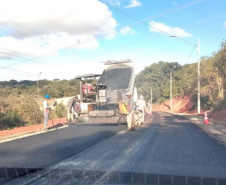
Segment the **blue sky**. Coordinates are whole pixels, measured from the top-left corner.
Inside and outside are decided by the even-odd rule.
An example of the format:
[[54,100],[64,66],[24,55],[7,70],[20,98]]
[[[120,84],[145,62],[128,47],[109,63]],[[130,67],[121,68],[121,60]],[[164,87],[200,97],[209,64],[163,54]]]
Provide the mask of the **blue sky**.
[[[38,1],[32,0],[11,0],[5,1],[1,0],[0,15],[0,81],[13,79],[20,80],[28,79],[31,80],[37,80],[38,75],[41,71],[40,79],[71,79],[78,75],[88,73],[101,73],[103,69],[103,62],[110,60],[121,60],[130,59],[134,62],[135,72],[138,73],[147,66],[159,61],[174,62],[178,62],[181,64],[193,63],[197,61],[197,53],[194,49],[200,37],[200,50],[201,56],[209,56],[220,48],[220,44],[226,37],[226,0],[174,0],[170,1],[162,0],[155,1],[151,0],[65,0],[43,0]],[[170,35],[177,36],[172,38]]]

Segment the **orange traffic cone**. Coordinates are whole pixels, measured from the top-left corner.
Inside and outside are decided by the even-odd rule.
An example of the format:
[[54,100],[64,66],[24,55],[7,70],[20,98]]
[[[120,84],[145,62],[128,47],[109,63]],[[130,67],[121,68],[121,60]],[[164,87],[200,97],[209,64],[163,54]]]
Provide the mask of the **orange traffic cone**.
[[206,112],[205,114],[204,117],[204,124],[208,125],[209,123],[208,117]]

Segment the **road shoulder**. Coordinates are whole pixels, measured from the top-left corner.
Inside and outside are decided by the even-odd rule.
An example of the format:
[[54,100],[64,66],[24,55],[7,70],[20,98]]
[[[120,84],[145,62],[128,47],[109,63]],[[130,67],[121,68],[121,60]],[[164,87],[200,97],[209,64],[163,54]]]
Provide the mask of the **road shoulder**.
[[196,125],[211,137],[215,139],[222,145],[226,147],[226,125],[219,123],[215,121],[210,121],[210,124],[208,125],[204,124],[204,118],[201,116],[188,115],[179,113],[174,113],[174,114],[183,116],[190,120],[192,123]]

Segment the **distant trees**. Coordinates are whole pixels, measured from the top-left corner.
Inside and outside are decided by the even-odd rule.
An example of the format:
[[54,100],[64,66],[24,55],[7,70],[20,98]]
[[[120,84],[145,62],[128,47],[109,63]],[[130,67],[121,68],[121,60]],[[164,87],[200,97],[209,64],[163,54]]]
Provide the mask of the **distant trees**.
[[[153,100],[160,103],[170,98],[170,90],[169,85],[170,71],[174,72],[173,73],[173,97],[180,96],[189,94],[193,96],[193,101],[196,102],[197,100],[197,63],[193,64],[189,64],[181,66],[176,62],[166,62],[160,61],[149,66],[139,73],[135,80],[135,84],[138,88],[138,91],[144,95],[146,99],[150,99],[150,93],[151,85],[153,88]],[[207,108],[205,109],[213,108],[217,109],[226,108],[226,41],[223,41],[221,45],[220,49],[217,53],[213,53],[211,57],[203,57],[201,61],[201,96],[202,108]]]
[[[61,80],[55,79],[52,81],[44,80],[40,80],[39,83],[40,96],[43,98],[45,94],[49,94],[54,98],[58,98],[70,96],[74,96],[78,94],[79,94],[79,82],[77,79],[67,80]],[[6,81],[2,82],[0,82],[0,98],[3,97],[25,95],[30,95],[34,97],[37,97],[37,82],[35,81],[24,80],[19,82],[15,80],[11,80],[7,82]]]
[[153,64],[148,67],[147,67],[142,71],[139,73],[135,80],[135,86],[138,87],[138,92],[143,94],[144,95],[146,99],[150,99],[150,95],[151,87],[152,85],[153,91],[153,101],[156,102],[162,102],[169,98],[169,87],[170,71],[174,71],[173,72],[177,71],[182,68],[181,67],[177,62],[172,62],[170,63],[161,61]]

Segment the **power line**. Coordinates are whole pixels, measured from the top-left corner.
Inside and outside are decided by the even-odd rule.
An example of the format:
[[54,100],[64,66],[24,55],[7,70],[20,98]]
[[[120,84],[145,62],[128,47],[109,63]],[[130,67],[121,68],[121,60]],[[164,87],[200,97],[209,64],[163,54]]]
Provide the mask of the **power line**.
[[[15,31],[20,33],[26,37],[33,38],[29,35],[27,35],[22,32],[17,30],[11,26],[5,24],[5,23],[10,22],[11,22],[23,28],[23,29],[27,29],[25,28],[21,25],[17,23],[12,21],[12,19],[9,19],[1,15],[0,16],[7,20],[6,22],[2,24],[0,22],[0,25],[3,25],[11,29],[15,30]],[[21,53],[14,51],[3,48],[0,48],[1,49],[11,52],[9,54],[11,55],[9,56],[14,55],[14,53],[16,53],[20,55],[26,55],[23,53]],[[17,56],[20,58],[30,61],[41,64],[45,64],[44,63],[36,61],[32,61],[34,60],[33,57],[31,61],[31,59],[24,58],[26,57]],[[0,30],[2,32],[7,34],[9,33],[2,30]],[[22,37],[17,36],[15,37],[20,39]],[[17,64],[19,63],[14,63],[16,64],[9,65],[12,66]],[[35,32],[36,34],[38,33],[36,32]],[[7,67],[9,67],[8,65]],[[12,53],[13,51],[13,54]]]
[[193,49],[192,51],[189,55],[185,62],[186,63],[190,58],[195,50],[197,46],[197,44]]
[[[11,51],[3,48],[0,48],[1,49],[8,51],[10,52],[7,52],[7,54],[10,54],[11,57],[9,58],[15,57],[13,58],[17,58],[18,61],[18,57],[20,59],[31,60],[24,57],[16,55],[14,54],[17,54],[22,55],[22,54],[15,51]],[[19,63],[15,63],[10,65],[2,67],[1,68],[0,70],[5,69],[12,69],[8,67],[10,67],[15,65]],[[40,64],[47,65],[44,63],[35,61],[37,62],[34,63],[38,63]],[[26,63],[26,61],[20,61],[20,63]],[[2,53],[6,53],[6,52],[0,52]],[[33,60],[32,62],[34,62]]]
[[[22,53],[20,53],[16,51],[10,50],[3,48],[0,47],[1,50],[5,50],[7,52],[5,52],[4,51],[0,53],[4,53],[9,54],[11,59],[11,55],[12,56],[22,59],[27,60],[31,60],[28,58],[26,58],[20,55],[25,55]],[[36,61],[35,62],[35,63],[44,64],[44,63]]]
[[[25,71],[13,69],[11,68],[7,68],[7,69],[19,72],[21,72],[29,74],[38,75],[38,74],[33,73]],[[4,66],[0,66],[1,67],[6,67]]]
[[[78,13],[78,11],[75,11],[65,16],[61,17],[60,18],[55,20],[50,23],[53,24],[58,21],[66,18],[67,17],[74,15],[76,13]],[[30,61],[33,62],[43,64],[45,63],[34,61],[35,60],[39,59],[39,57],[37,58],[34,57],[30,59],[27,59],[23,57],[19,57],[20,58],[22,58],[28,61],[23,61],[23,63],[30,62]],[[12,19],[9,19],[1,15],[1,17],[2,17],[7,20],[5,23],[8,22],[12,22],[17,25],[21,27],[25,30],[28,29],[23,26],[17,23],[12,21]],[[9,68],[7,67],[13,66],[19,63],[15,63],[8,66],[3,67],[5,68],[0,68],[2,69]],[[15,51],[11,51],[7,49],[1,48],[2,49],[6,50],[10,52],[17,53],[23,55],[22,53],[19,53]],[[32,30],[29,30],[27,31],[32,32],[36,34],[40,34],[39,33]],[[23,35],[31,38],[30,36],[25,34],[21,32]],[[6,26],[13,29],[16,31],[18,31],[14,28],[9,26]],[[1,30],[0,30],[1,32],[5,33],[9,34],[8,33]],[[1,25],[5,25],[6,24],[2,24],[0,23]],[[17,36],[17,38],[21,38],[19,37]],[[47,23],[45,26],[48,25]],[[12,55],[11,53],[10,56]]]
[[[151,27],[161,32],[170,36],[172,35],[166,32],[156,28],[152,26],[143,21],[150,19],[152,18],[148,18],[141,20],[140,20],[128,14],[127,14],[116,8],[107,3],[103,2],[101,2],[112,8],[118,11],[123,14],[124,14],[137,21],[138,22],[136,22],[132,24],[126,26],[131,26],[137,24],[137,23],[141,23]],[[68,46],[61,49],[56,50],[50,53],[36,57],[33,58],[27,61],[30,61],[42,58],[55,53],[59,51],[65,50],[69,49],[78,45],[78,44],[74,44],[69,46]],[[190,3],[184,5],[175,9],[168,11],[158,15],[156,16],[162,16],[169,13],[179,10],[192,5],[200,2],[205,0],[197,0]],[[114,34],[126,28],[123,28],[117,31],[112,32],[103,36],[97,37],[97,39],[106,37],[108,35]],[[94,41],[96,38],[80,43],[79,44],[80,45],[85,44],[89,42]],[[191,44],[191,42],[189,42],[179,37],[176,38],[188,43],[189,44]],[[57,19],[59,20],[74,14],[73,12],[72,14],[68,14],[70,15]]]
[[[87,43],[95,40],[96,39],[103,38],[107,36],[118,32],[124,29],[126,29],[126,27],[125,27],[121,29],[110,33],[93,39],[91,39],[87,41],[77,44],[75,44],[65,47],[61,49],[56,50],[50,53],[36,57],[34,57],[31,59],[27,59],[26,63],[27,62],[39,59],[55,53],[59,51],[66,50],[78,45],[86,44]],[[137,19],[137,18],[130,15],[126,13],[125,13],[118,9],[112,6],[107,3],[103,2],[105,4],[115,10],[118,11],[123,14],[137,21],[136,23],[130,24],[133,25],[137,23],[141,23],[147,25],[148,27],[152,27],[154,29],[159,30],[157,31],[161,32],[170,36],[172,36],[172,35],[164,31],[154,27],[150,25],[143,21],[148,19],[141,20]],[[162,16],[166,14],[170,13],[174,11],[179,10],[183,8],[187,7],[200,2],[205,0],[197,0],[182,6],[176,9],[168,11],[157,16]],[[195,44],[190,42],[189,42],[179,37],[175,37],[191,45],[191,44]],[[13,69],[11,68],[7,68],[10,66],[7,67],[7,66],[3,68]],[[69,14],[68,16],[64,16],[66,17],[70,16]],[[10,65],[11,66],[16,64],[14,64]],[[64,18],[63,16],[62,20]],[[129,26],[131,26],[130,25],[126,25]]]
[[[158,30],[158,31],[170,36],[171,37],[172,35],[171,34],[167,32],[162,30],[150,25],[144,21],[149,20],[147,19],[140,20],[133,16],[122,11],[117,8],[116,8],[105,2],[101,2],[105,4],[111,8],[131,18],[132,19],[133,19],[139,22],[140,23],[141,23],[156,30]],[[202,1],[205,1],[203,0],[195,0],[197,1],[192,1],[194,2],[187,4],[189,5],[184,5],[183,7],[191,6],[192,5],[198,3]],[[176,38],[185,42],[193,46],[194,44],[195,46],[195,44],[186,40],[181,38],[182,37],[176,37]],[[170,10],[169,12],[171,12]]]

